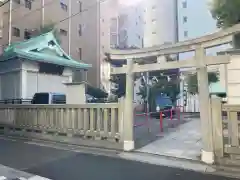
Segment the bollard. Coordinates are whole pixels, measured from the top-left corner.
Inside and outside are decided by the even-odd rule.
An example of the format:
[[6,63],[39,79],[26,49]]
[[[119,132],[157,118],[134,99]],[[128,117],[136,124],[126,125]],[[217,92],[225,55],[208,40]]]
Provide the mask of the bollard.
[[163,132],[163,118],[162,111],[160,111],[160,132]]

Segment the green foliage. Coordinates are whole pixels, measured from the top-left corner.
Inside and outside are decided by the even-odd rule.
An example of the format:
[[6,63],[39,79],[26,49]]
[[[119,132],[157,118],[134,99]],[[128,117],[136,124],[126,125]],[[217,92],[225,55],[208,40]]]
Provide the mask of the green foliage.
[[[180,91],[179,85],[179,81],[180,82],[177,74],[173,76],[172,74],[170,79],[167,74],[168,74],[167,71],[156,71],[152,73],[158,80],[159,81],[153,84],[149,87],[149,96],[148,101],[150,102],[154,101],[154,100],[157,95],[164,94],[170,97],[173,103],[175,103],[177,99],[177,97]],[[147,85],[143,82],[142,81],[142,85],[139,89],[138,95],[141,96],[142,99],[145,100],[147,99]],[[150,77],[152,77],[151,75]]]
[[[188,91],[189,93],[194,95],[197,94],[198,94],[198,84],[197,73],[190,75],[187,77],[187,85]],[[209,84],[212,83],[218,82],[219,80],[217,73],[213,72],[209,72],[208,74],[208,78]]]
[[177,74],[175,75],[168,76],[163,72],[161,72],[158,78],[157,77],[158,81],[157,83],[153,85],[151,92],[153,97],[160,94],[164,94],[170,97],[173,103],[175,103],[177,99],[178,95],[180,92],[179,84],[180,82],[179,78]]
[[[152,77],[156,77],[158,81],[158,82],[155,83],[151,85],[151,86],[149,89],[149,97],[148,101],[149,101],[151,105],[157,95],[164,94],[170,97],[173,103],[175,103],[180,92],[180,85],[179,87],[180,82],[177,69],[172,70],[156,71],[149,72],[149,76]],[[142,99],[144,99],[145,100],[147,96],[147,87],[146,85],[142,83],[142,87],[139,88],[139,92],[138,95],[140,95]],[[175,59],[169,56],[165,56],[167,62],[168,61],[175,61]]]
[[211,4],[211,10],[212,16],[217,22],[217,27],[222,28],[230,27],[231,26],[239,23],[240,21],[240,0],[211,0],[213,1]]

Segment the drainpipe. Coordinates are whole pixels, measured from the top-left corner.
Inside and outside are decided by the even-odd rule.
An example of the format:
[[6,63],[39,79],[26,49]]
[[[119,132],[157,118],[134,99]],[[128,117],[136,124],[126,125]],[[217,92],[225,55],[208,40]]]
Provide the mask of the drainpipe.
[[9,25],[8,30],[9,28],[8,32],[9,30],[8,37],[8,45],[12,44],[11,43],[12,37],[12,0],[10,0],[9,3],[9,18],[8,22],[9,20]]
[[42,7],[41,14],[41,27],[43,28],[45,25],[45,6],[44,8],[45,4],[45,0],[41,0],[41,9]]
[[101,88],[101,82],[102,78],[100,77],[102,77],[101,72],[101,64],[102,66],[101,60],[101,56],[100,58],[101,54],[101,7],[100,0],[97,0],[97,59],[96,57],[97,63],[96,62],[97,68],[97,87]]
[[71,0],[69,0],[68,3],[69,8],[69,12],[68,27],[68,55],[71,56],[71,22],[72,8],[72,4]]

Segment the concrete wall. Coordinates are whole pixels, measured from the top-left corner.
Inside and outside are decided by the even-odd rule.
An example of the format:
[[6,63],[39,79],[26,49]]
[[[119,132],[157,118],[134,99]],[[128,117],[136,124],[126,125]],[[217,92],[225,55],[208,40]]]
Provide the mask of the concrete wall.
[[72,70],[68,68],[65,68],[62,76],[47,74],[43,74],[38,72],[38,63],[34,62],[24,61],[22,67],[22,72],[21,70],[22,76],[22,98],[32,98],[35,93],[38,92],[54,92],[65,93],[66,91],[65,85],[62,83],[67,82],[71,82],[72,78]]
[[0,99],[9,99],[20,98],[20,70],[21,66],[20,61],[16,60],[10,60],[8,61],[0,62]]
[[240,87],[240,81],[239,77],[240,71],[240,62],[239,64],[240,59],[240,55],[238,54],[236,55],[232,55],[231,57],[231,61],[230,63],[226,65],[222,65],[221,71],[220,72],[221,76],[220,82],[222,82],[222,85],[226,85],[223,87],[226,89],[227,93],[227,102],[230,104],[240,104],[240,93],[239,95]]

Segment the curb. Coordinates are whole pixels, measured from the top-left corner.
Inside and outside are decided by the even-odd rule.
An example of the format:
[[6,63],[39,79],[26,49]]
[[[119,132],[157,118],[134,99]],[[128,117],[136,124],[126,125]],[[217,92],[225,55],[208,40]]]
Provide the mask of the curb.
[[196,160],[192,160],[167,156],[157,155],[148,153],[134,152],[125,152],[118,155],[123,159],[145,163],[151,164],[154,165],[170,167],[175,168],[203,173],[208,174],[233,178],[239,178],[240,180],[240,174],[238,174],[231,172],[223,171],[218,168],[218,166],[205,164],[202,162]]

